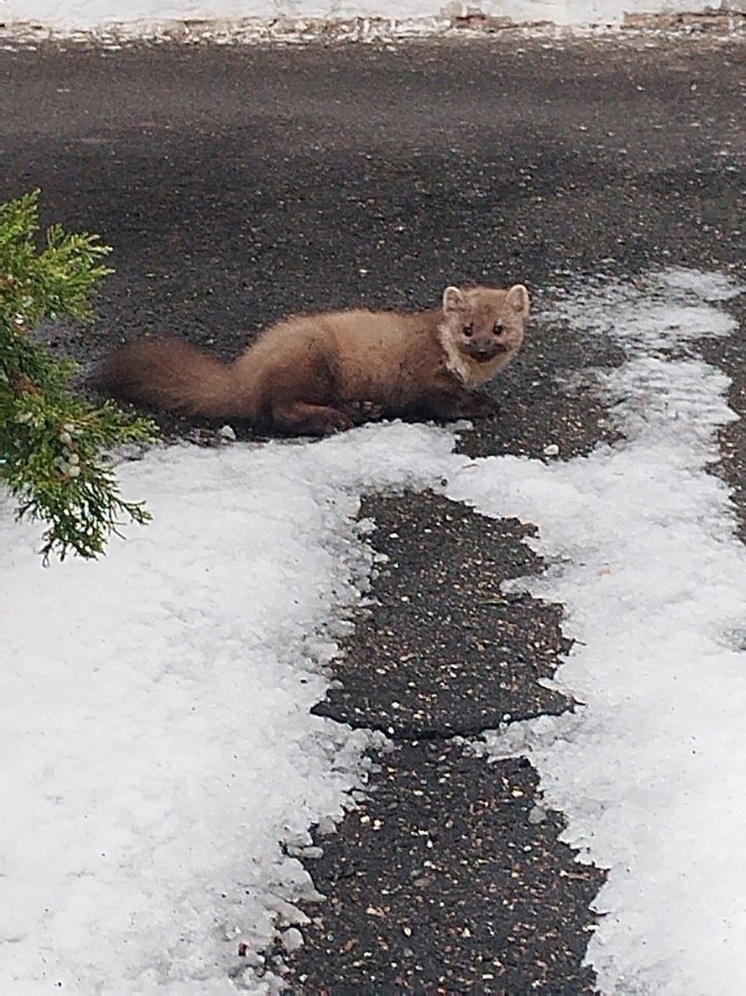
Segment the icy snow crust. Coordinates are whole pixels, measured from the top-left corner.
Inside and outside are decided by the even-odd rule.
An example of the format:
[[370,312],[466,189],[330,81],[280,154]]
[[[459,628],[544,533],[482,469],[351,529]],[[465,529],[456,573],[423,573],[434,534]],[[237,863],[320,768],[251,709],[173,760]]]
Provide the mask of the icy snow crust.
[[570,821],[565,836],[583,857],[611,869],[596,906],[605,913],[587,951],[603,993],[740,996],[744,989],[746,851],[743,846],[746,709],[746,554],[734,537],[734,514],[726,484],[703,469],[717,457],[716,430],[736,417],[724,401],[729,379],[694,356],[697,338],[728,335],[735,323],[712,304],[738,292],[720,277],[673,270],[640,289],[611,287],[569,298],[558,306],[556,315],[590,331],[606,331],[628,348],[629,362],[599,379],[628,438],[622,445],[597,450],[589,458],[548,465],[508,458],[478,462],[455,481],[448,493],[494,516],[513,515],[540,524],[539,550],[552,564],[547,575],[526,585],[535,595],[566,604],[565,633],[578,641],[555,679],[585,705],[574,716],[546,717],[515,726],[490,738],[493,754],[526,753],[538,767],[546,805],[564,811]]
[[320,445],[275,444],[208,450],[185,446],[150,452],[144,460],[120,467],[125,493],[146,496],[155,522],[117,543],[100,563],[69,561],[46,570],[40,566],[36,530],[15,525],[6,505],[0,523],[4,663],[0,671],[0,884],[0,993],[48,993],[58,983],[71,993],[216,994],[237,991],[228,978],[241,939],[249,942],[249,958],[272,938],[274,910],[296,919],[287,902],[313,891],[300,862],[283,855],[279,842],[308,845],[308,825],[326,815],[340,816],[348,791],[364,782],[361,753],[371,738],[308,713],[328,685],[319,668],[335,651],[327,620],[359,602],[373,555],[352,527],[363,483],[423,485],[423,474],[448,458],[453,436],[424,427],[390,426],[331,439]]
[[[39,994],[57,986],[78,993],[213,994],[274,989],[278,980],[248,970],[279,928],[303,921],[292,902],[314,893],[309,877],[284,845],[305,846],[311,822],[341,813],[351,791],[364,785],[366,736],[308,713],[329,683],[323,673],[345,617],[364,595],[373,556],[354,520],[363,489],[433,486],[491,516],[515,515],[540,527],[537,549],[551,562],[546,576],[525,582],[534,593],[566,604],[566,632],[578,641],[556,680],[585,705],[574,715],[516,725],[489,738],[493,755],[525,751],[539,768],[546,804],[568,814],[567,840],[611,872],[598,904],[604,916],[588,952],[604,993],[741,994],[744,970],[741,938],[746,935],[743,776],[746,765],[745,555],[735,538],[728,488],[703,468],[717,456],[716,429],[734,417],[724,400],[728,379],[695,355],[698,338],[729,335],[734,327],[722,304],[739,290],[721,276],[680,270],[654,276],[638,287],[606,284],[555,299],[552,319],[588,334],[610,334],[629,351],[625,366],[593,377],[628,437],[585,458],[547,464],[508,456],[474,460],[453,453],[453,431],[397,424],[370,426],[318,443],[235,444],[220,450],[158,449],[120,469],[127,496],[146,495],[156,522],[116,544],[101,563],[68,562],[43,571],[35,554],[38,532],[13,522],[11,506],[0,506],[5,663],[0,672],[0,794],[4,801],[0,823],[0,992]],[[238,940],[248,942],[248,959],[236,958]]]

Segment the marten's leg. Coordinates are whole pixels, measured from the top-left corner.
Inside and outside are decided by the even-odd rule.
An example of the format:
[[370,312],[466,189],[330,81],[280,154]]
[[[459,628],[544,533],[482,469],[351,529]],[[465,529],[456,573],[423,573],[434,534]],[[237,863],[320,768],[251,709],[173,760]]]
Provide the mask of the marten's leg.
[[360,425],[370,421],[380,420],[383,416],[384,408],[380,403],[364,400],[362,401],[356,401],[346,402],[344,406],[345,413],[349,416],[354,425]]
[[272,410],[272,418],[275,428],[292,434],[322,436],[351,428],[353,423],[349,417],[337,409],[330,406],[300,402],[276,404]]

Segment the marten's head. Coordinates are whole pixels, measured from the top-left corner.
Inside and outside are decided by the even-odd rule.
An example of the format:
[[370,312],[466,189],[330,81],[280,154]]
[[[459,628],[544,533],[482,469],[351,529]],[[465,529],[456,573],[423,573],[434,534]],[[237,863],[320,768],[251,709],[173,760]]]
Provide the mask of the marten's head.
[[463,289],[451,285],[443,292],[443,319],[440,325],[440,339],[446,353],[448,367],[460,377],[467,386],[473,386],[488,380],[512,358],[521,347],[530,306],[529,293],[524,285],[518,284],[505,291],[480,286]]

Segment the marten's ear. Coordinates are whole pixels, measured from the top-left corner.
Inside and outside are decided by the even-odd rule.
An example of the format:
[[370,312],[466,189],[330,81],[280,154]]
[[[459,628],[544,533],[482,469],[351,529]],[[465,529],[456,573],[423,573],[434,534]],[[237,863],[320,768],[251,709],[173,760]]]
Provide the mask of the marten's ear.
[[454,286],[449,286],[444,290],[443,297],[443,310],[446,315],[455,312],[461,312],[467,309],[467,303],[464,295],[460,289]]
[[507,303],[518,313],[524,318],[528,316],[530,307],[530,298],[526,287],[520,283],[511,287],[507,294]]

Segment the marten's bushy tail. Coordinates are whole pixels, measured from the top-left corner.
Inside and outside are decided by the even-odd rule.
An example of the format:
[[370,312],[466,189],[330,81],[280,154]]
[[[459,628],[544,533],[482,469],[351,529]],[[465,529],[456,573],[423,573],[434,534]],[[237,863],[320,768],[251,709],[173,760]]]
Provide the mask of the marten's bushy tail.
[[117,398],[156,409],[185,414],[227,417],[243,414],[234,368],[179,339],[140,339],[117,350],[103,362],[91,380],[95,387]]

